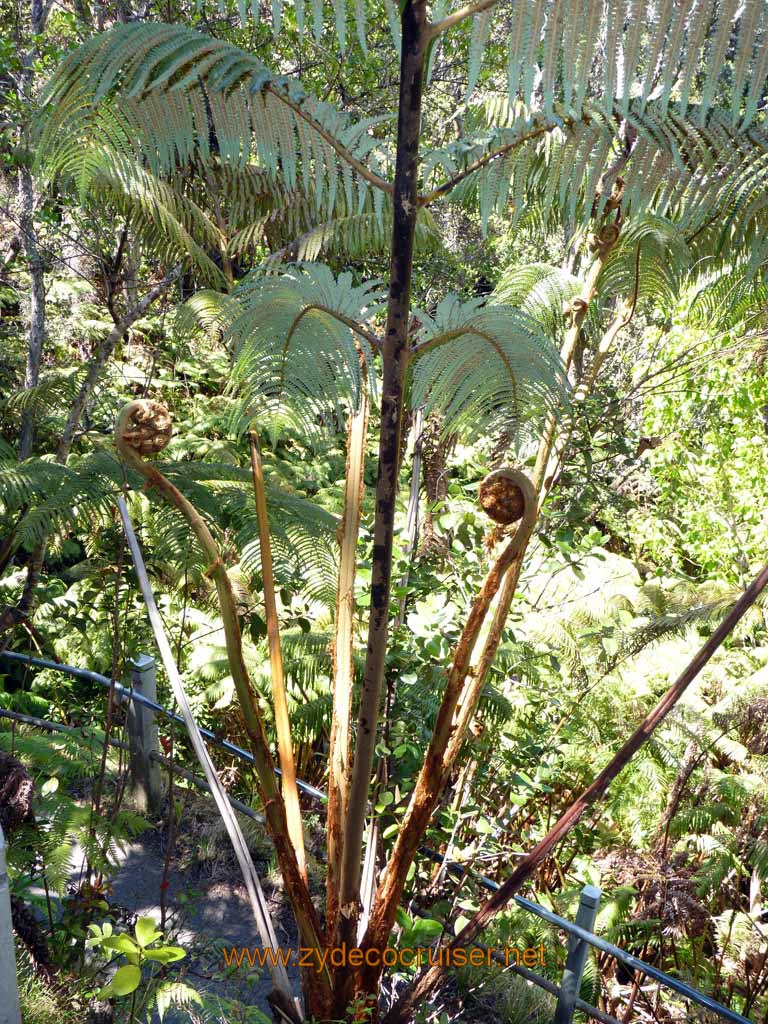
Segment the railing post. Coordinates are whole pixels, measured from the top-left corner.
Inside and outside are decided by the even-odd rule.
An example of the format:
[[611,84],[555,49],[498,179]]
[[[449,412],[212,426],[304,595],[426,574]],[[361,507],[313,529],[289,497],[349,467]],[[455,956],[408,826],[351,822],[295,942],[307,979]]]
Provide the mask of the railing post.
[[[582,977],[589,946],[587,942],[574,935],[569,935],[567,957],[561,984],[561,990],[556,1009],[554,1024],[571,1024],[575,1007],[575,1002],[580,990]],[[598,911],[601,894],[600,888],[587,884],[582,891],[575,923],[585,931],[592,932]]]
[[[133,795],[139,812],[158,812],[162,805],[162,787],[159,763],[151,758],[152,752],[159,753],[158,737],[154,712],[139,702],[131,700],[128,707],[127,720],[130,750],[130,765]],[[130,660],[132,686],[135,692],[157,703],[155,662],[153,658],[143,653]]]
[[2,827],[0,827],[0,1024],[21,1024],[21,1016],[18,991],[14,940],[13,936],[9,887],[7,871],[6,848]]

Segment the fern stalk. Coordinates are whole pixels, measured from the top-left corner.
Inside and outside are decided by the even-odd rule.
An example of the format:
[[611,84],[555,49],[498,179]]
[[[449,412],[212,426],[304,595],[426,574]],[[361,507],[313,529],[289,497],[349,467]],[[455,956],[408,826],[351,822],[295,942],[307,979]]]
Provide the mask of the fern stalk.
[[[339,534],[340,557],[337,590],[333,660],[333,706],[329,758],[329,780],[326,835],[328,855],[326,914],[326,932],[330,941],[334,935],[338,921],[339,889],[343,847],[343,823],[348,812],[350,775],[350,757],[352,698],[354,679],[353,645],[354,625],[354,587],[356,571],[356,552],[364,487],[364,466],[369,407],[367,389],[363,384],[359,408],[350,416],[347,440],[344,509]],[[366,369],[361,359],[363,374]]]
[[509,540],[489,571],[483,585],[474,602],[457,645],[428,750],[417,779],[410,802],[377,891],[369,927],[363,942],[363,948],[383,948],[391,931],[410,867],[441,793],[449,777],[452,764],[447,763],[445,753],[454,732],[453,722],[468,671],[473,650],[492,603],[507,572],[526,543],[537,515],[536,491],[523,473],[514,472],[514,478],[523,494],[524,502],[523,516],[513,537]]
[[282,791],[286,810],[288,830],[302,877],[307,882],[306,856],[289,715],[277,609],[265,487],[261,455],[256,432],[251,432],[249,436],[252,476],[257,516],[265,610],[267,625],[275,725],[277,734],[278,753],[282,777]]
[[[605,241],[590,265],[583,287],[577,297],[573,299],[569,305],[571,322],[561,348],[561,358],[566,369],[570,369],[583,326],[590,306],[596,297],[599,278],[605,264],[619,239],[620,219],[614,224],[618,230],[605,236]],[[547,475],[546,471],[554,440],[557,419],[552,414],[547,420],[539,447],[532,477],[535,488],[541,493]]]
[[[383,349],[381,414],[368,640],[342,857],[339,940],[354,944],[360,908],[361,859],[364,827],[377,735],[388,635],[395,508],[397,494],[404,383],[409,353],[408,334],[415,230],[418,210],[418,163],[424,71],[428,36],[425,0],[406,0],[401,13],[402,34],[397,139],[393,201],[393,228],[388,305]],[[355,991],[351,974],[347,969],[336,1007],[344,1011]]]
[[[209,561],[209,573],[216,585],[230,670],[238,697],[246,730],[249,736],[266,820],[276,851],[278,861],[303,943],[316,949],[321,949],[321,927],[290,838],[285,805],[282,798],[263,722],[245,665],[236,603],[230,580],[213,537],[196,509],[164,475],[140,456],[141,445],[147,434],[145,425],[152,422],[158,408],[156,403],[139,401],[130,403],[121,410],[116,423],[115,440],[117,450],[124,463],[138,473],[182,514]],[[322,1018],[329,1005],[330,989],[327,974],[308,970],[304,976],[308,1008]]]

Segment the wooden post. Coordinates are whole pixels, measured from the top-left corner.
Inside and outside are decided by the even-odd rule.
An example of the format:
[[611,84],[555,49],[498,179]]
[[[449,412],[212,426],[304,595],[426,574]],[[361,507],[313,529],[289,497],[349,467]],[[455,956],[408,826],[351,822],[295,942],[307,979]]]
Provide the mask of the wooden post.
[[[575,1001],[579,994],[589,943],[571,934],[568,941],[568,952],[561,985],[561,990],[557,1005],[554,1024],[571,1024],[575,1007]],[[581,895],[575,923],[583,930],[592,932],[599,907],[601,890],[593,885],[585,885]]]
[[17,983],[15,950],[12,927],[11,910],[6,857],[6,847],[3,832],[0,826],[0,1024],[21,1024],[21,1016]]
[[[130,750],[130,763],[133,797],[140,813],[160,811],[162,804],[162,784],[159,764],[151,758],[152,753],[159,753],[158,736],[154,713],[140,702],[131,700],[128,709],[127,721]],[[130,660],[133,692],[157,703],[155,660],[147,655],[141,654]]]

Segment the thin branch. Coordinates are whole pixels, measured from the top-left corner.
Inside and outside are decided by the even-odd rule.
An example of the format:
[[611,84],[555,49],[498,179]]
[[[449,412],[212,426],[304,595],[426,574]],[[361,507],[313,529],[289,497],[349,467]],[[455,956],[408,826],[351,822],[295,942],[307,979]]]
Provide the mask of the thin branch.
[[430,22],[428,26],[428,35],[431,40],[460,22],[484,11],[494,6],[498,0],[479,0],[473,4],[469,4],[453,13],[435,22]]
[[284,103],[299,117],[318,133],[331,148],[363,178],[375,187],[392,195],[394,188],[393,184],[372,171],[314,119],[308,114],[281,89],[269,82],[265,87],[271,94]]

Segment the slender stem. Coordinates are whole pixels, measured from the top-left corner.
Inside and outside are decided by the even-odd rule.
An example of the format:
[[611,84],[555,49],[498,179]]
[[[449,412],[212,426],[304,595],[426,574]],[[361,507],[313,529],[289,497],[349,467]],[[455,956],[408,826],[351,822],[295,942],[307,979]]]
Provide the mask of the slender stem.
[[473,650],[489,610],[507,571],[526,542],[537,516],[536,492],[523,473],[517,473],[516,478],[523,492],[525,504],[524,515],[514,536],[509,540],[489,571],[484,584],[474,602],[456,648],[429,747],[415,785],[411,799],[377,892],[370,924],[363,944],[365,948],[379,948],[386,944],[406,882],[409,869],[453,764],[446,757],[446,751],[455,732],[454,717],[468,671]]
[[[339,535],[340,556],[336,603],[335,632],[333,651],[333,709],[329,756],[329,784],[326,834],[328,851],[326,914],[326,934],[331,942],[338,923],[339,891],[343,845],[343,823],[348,812],[350,772],[352,699],[354,680],[353,644],[354,632],[354,587],[356,571],[356,557],[364,484],[364,468],[369,406],[367,386],[363,387],[360,407],[350,416],[347,440],[344,509]],[[361,366],[365,374],[365,365],[361,358]]]
[[[670,713],[689,687],[768,584],[768,566],[765,566],[689,663],[675,682],[592,783],[564,813],[550,831],[516,867],[504,884],[486,902],[451,942],[449,948],[465,947],[484,929],[493,917],[503,909],[539,865],[582,818],[589,808],[604,795],[612,782]],[[399,1002],[385,1019],[385,1024],[401,1024],[435,987],[443,972],[443,967],[435,966],[423,973],[404,999]]]
[[406,0],[402,12],[402,37],[397,142],[393,207],[393,229],[388,306],[383,353],[383,380],[373,545],[371,596],[367,650],[344,843],[340,891],[341,905],[340,935],[353,944],[359,914],[362,841],[377,735],[388,635],[395,508],[398,486],[399,451],[402,421],[404,380],[409,354],[409,326],[414,240],[417,215],[417,181],[423,81],[427,40],[425,0]]
[[289,834],[295,851],[300,873],[307,882],[306,858],[299,797],[296,782],[296,773],[284,673],[276,599],[265,487],[261,454],[256,433],[252,431],[249,435],[252,475],[258,526],[265,610],[268,637],[275,726],[277,734],[278,753],[282,777],[282,791],[285,804]]

